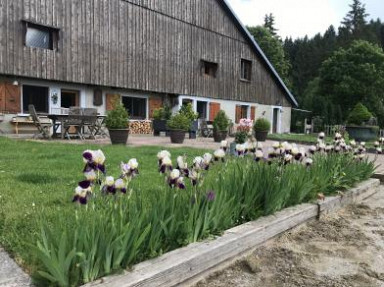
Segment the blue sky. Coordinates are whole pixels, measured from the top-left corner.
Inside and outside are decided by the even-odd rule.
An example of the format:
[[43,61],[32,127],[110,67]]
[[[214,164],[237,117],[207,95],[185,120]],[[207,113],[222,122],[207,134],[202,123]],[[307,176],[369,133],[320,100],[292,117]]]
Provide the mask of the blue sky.
[[[312,36],[319,32],[323,33],[332,23],[336,28],[350,9],[349,5],[353,0],[227,0],[240,19],[245,25],[262,25],[265,14],[273,13],[275,16],[276,25],[279,34],[283,39],[287,36],[292,36],[293,38],[306,36],[304,35]],[[369,19],[374,18],[379,18],[384,22],[384,0],[362,0],[366,7],[367,12],[370,14]]]

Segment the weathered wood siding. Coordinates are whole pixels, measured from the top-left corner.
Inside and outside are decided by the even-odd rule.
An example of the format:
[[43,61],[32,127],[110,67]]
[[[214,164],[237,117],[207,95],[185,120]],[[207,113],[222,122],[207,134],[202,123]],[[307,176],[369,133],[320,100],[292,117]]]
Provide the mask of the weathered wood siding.
[[[215,98],[257,102],[263,104],[290,106],[283,91],[260,61],[243,35],[222,7],[218,0],[0,0],[0,74],[15,75],[43,79],[149,91],[172,94],[181,94]],[[24,47],[23,20],[60,28],[59,50],[55,51]],[[240,81],[240,63],[242,57],[252,60],[252,83]],[[201,59],[217,62],[219,66],[216,79],[201,74]]]

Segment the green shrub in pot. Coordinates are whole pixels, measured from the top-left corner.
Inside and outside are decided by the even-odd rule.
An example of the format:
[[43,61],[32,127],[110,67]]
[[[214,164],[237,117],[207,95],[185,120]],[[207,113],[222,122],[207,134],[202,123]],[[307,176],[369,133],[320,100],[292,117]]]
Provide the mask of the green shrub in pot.
[[271,126],[270,122],[266,119],[264,118],[260,118],[256,120],[253,127],[255,134],[256,140],[259,141],[265,141]]
[[229,119],[225,112],[222,110],[220,110],[215,117],[213,123],[213,131],[214,141],[217,142],[221,142],[221,141],[226,139],[228,132],[229,123],[230,123]]
[[116,101],[113,106],[112,110],[108,112],[105,120],[105,124],[109,131],[110,136],[112,144],[126,144],[128,138],[129,128],[129,115],[126,109],[121,102]]
[[172,118],[170,118],[167,122],[167,127],[170,132],[170,136],[172,144],[173,143],[183,143],[185,136],[186,131],[188,131],[190,127],[191,122],[189,118],[184,114],[180,112],[170,117]]
[[369,141],[375,139],[380,128],[375,124],[376,120],[366,107],[361,103],[357,103],[350,113],[347,119],[347,124],[346,129],[351,139],[354,139],[358,141]]
[[357,103],[350,113],[347,120],[348,124],[355,125],[361,126],[364,122],[368,122],[373,116],[365,106],[361,103]]

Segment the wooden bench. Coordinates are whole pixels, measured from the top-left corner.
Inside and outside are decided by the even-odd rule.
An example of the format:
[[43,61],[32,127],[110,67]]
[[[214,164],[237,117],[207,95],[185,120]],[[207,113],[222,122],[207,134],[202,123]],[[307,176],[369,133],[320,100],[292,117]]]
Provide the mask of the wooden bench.
[[[20,130],[26,130],[26,133],[35,133],[37,129],[36,130],[35,124],[31,117],[28,115],[19,115],[12,118],[11,122],[14,126],[15,134],[19,134],[20,132]],[[50,119],[46,117],[41,117],[41,120],[44,122],[50,122]]]

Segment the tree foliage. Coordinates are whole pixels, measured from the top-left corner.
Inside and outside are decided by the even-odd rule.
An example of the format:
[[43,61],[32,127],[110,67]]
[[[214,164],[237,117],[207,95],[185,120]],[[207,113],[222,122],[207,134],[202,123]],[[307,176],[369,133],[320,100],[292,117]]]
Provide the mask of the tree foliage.
[[330,102],[343,108],[343,120],[345,120],[348,113],[356,103],[361,102],[365,104],[374,114],[380,118],[383,124],[384,118],[384,53],[378,46],[365,41],[358,40],[352,43],[351,47],[347,49],[339,48],[329,59],[324,62],[320,70],[319,93],[326,96]]
[[380,66],[381,56],[384,46],[384,23],[379,19],[368,19],[364,3],[359,0],[351,0],[350,10],[345,17],[338,28],[331,26],[322,34],[318,34],[311,38],[307,37],[295,39],[285,38],[284,47],[286,58],[290,62],[288,76],[291,85],[291,89],[302,109],[313,111],[312,115],[322,117],[324,124],[341,124],[346,120],[348,111],[359,101],[368,107],[379,119],[379,123],[384,126],[383,106],[384,93],[380,88],[381,83]]
[[264,23],[263,27],[268,29],[270,32],[274,37],[278,37],[277,32],[278,31],[275,27],[275,18],[273,14],[271,12],[270,14],[266,14],[264,18]]
[[289,87],[289,79],[288,75],[290,67],[290,64],[288,60],[285,55],[283,44],[278,38],[277,36],[273,36],[269,29],[259,26],[254,27],[248,27],[249,31],[265,54],[278,73]]

